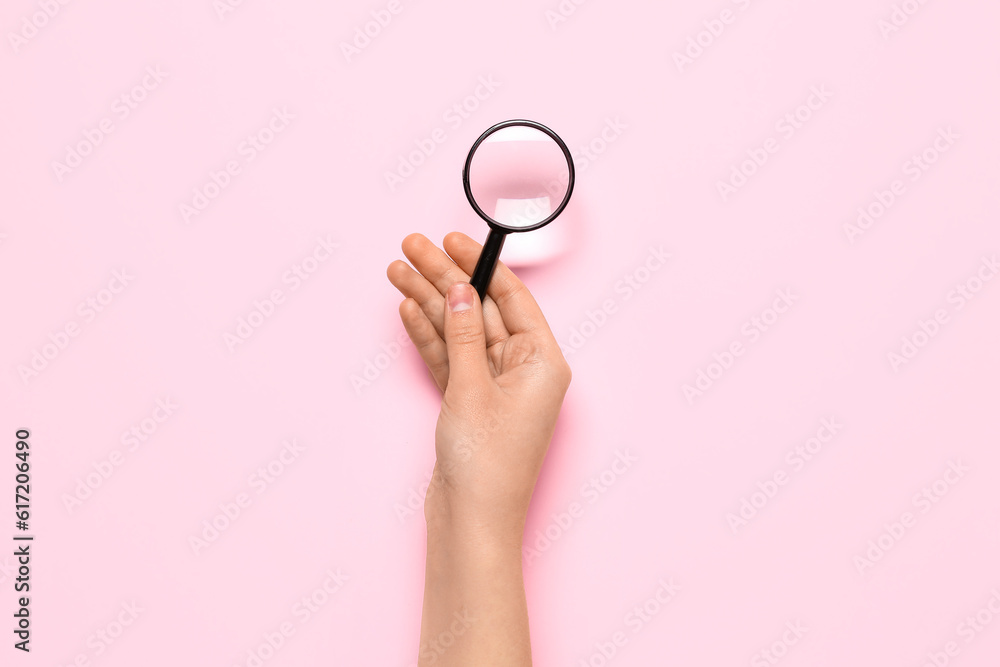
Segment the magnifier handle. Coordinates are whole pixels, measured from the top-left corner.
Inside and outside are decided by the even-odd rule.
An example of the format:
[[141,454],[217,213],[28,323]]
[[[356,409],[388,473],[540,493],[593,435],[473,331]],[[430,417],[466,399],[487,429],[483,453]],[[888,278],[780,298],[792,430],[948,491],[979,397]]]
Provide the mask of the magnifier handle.
[[485,298],[486,292],[497,264],[498,259],[507,234],[491,228],[490,232],[469,283],[478,291],[481,303]]

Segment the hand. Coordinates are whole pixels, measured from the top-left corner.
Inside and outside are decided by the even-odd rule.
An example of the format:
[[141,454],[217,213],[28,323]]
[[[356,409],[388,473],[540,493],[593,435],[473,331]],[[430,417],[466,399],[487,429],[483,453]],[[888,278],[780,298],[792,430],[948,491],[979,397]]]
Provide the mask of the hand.
[[[452,233],[443,240],[447,255],[418,233],[408,236],[401,247],[416,271],[400,260],[388,266],[388,278],[406,297],[399,310],[407,332],[443,394],[437,427],[435,472],[424,503],[427,522],[427,553],[419,664],[446,667],[475,664],[484,667],[528,667],[532,665],[528,618],[521,563],[521,553],[525,516],[572,374],[536,302],[526,288],[506,266],[498,264],[484,304],[468,282],[482,247],[464,234]],[[457,617],[462,619],[460,638],[454,639]],[[445,636],[453,637],[450,644],[438,640]]]
[[420,234],[412,234],[403,240],[402,249],[416,271],[399,259],[388,266],[387,276],[406,298],[400,305],[400,315],[407,332],[444,396],[436,430],[436,461],[434,477],[424,505],[428,520],[460,521],[467,528],[521,539],[526,513],[572,373],[539,307],[523,283],[503,263],[498,264],[484,304],[468,283],[482,246],[464,234],[453,232],[444,238],[445,253]]

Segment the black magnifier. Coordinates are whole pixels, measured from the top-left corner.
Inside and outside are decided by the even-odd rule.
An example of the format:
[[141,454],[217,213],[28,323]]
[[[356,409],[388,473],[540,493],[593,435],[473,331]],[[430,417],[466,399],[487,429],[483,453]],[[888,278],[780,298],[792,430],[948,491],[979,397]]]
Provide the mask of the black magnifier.
[[507,120],[491,127],[472,145],[463,173],[464,190],[472,207],[489,225],[490,231],[470,281],[483,301],[507,234],[531,231],[547,225],[559,215],[568,204],[575,182],[575,169],[571,153],[561,138],[545,125],[529,120]]

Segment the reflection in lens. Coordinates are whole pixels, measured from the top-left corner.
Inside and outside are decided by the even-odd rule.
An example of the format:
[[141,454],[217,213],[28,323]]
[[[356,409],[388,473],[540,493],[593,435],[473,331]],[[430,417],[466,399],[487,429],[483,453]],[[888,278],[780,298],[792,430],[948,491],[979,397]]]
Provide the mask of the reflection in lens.
[[569,169],[566,157],[558,143],[543,131],[528,126],[509,126],[494,132],[478,146],[470,167],[469,180],[473,198],[485,214],[499,224],[512,229],[522,229],[543,222],[563,203],[568,191]]

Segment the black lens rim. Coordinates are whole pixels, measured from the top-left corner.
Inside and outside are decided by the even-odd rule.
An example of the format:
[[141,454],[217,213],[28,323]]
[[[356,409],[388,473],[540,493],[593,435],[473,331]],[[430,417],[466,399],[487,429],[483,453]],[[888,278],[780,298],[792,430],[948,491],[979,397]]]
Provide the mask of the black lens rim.
[[[575,186],[575,165],[570,151],[565,142],[550,128],[538,122],[525,119],[512,119],[495,124],[483,133],[471,148],[463,170],[463,184],[466,195],[471,205],[478,215],[486,221],[491,228],[499,232],[508,233],[515,233],[531,231],[547,225],[559,215],[565,209],[569,202]],[[470,175],[472,161],[479,146],[492,134],[502,129],[514,126],[522,126],[534,128],[543,132],[555,141],[562,151],[566,159],[569,170],[567,190],[563,200],[553,213],[545,219],[531,226],[515,228],[506,226],[492,219],[480,208],[471,192]]]

